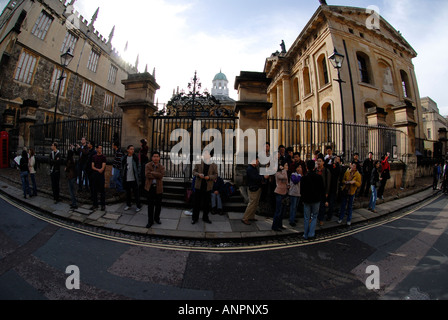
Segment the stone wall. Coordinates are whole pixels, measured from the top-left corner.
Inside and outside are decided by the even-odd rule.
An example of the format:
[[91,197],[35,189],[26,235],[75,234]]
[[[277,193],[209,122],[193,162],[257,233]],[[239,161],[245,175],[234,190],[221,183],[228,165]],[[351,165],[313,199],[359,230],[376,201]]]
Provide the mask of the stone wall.
[[[39,57],[37,66],[31,86],[14,80],[16,67],[22,51],[22,46],[16,45],[7,63],[2,66],[2,71],[0,74],[0,97],[5,100],[32,100],[37,101],[39,108],[37,112],[37,124],[42,124],[45,120],[45,113],[53,114],[56,101],[56,94],[50,92],[50,88],[53,72],[56,66],[53,62],[43,57]],[[83,117],[94,118],[109,114],[116,116],[122,115],[122,111],[117,105],[124,100],[120,97],[115,95],[113,113],[104,112],[104,101],[106,90],[99,86],[94,85],[94,93],[91,106],[81,105],[80,100],[84,79],[69,72],[68,79],[65,91],[59,96],[58,113],[64,115],[66,119],[70,112],[72,117],[79,118]],[[1,116],[9,104],[4,101],[0,103],[0,114]],[[70,111],[70,103],[72,106]]]

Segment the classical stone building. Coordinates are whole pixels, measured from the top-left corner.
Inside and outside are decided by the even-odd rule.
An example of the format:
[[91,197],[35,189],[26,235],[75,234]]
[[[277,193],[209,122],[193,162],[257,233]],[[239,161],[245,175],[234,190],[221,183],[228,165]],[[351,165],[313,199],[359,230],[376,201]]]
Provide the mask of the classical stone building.
[[436,102],[429,97],[422,97],[421,100],[423,111],[423,124],[425,136],[425,148],[424,150],[427,156],[433,156],[437,157],[446,156],[439,150],[440,146],[440,137],[439,133],[448,131],[448,120],[440,114],[439,109]]
[[[266,59],[264,71],[272,81],[268,89],[268,101],[273,103],[273,107],[269,112],[270,118],[331,121],[342,122],[342,115],[344,111],[346,123],[385,125],[401,130],[409,137],[406,152],[412,154],[416,150],[423,150],[424,133],[421,125],[423,112],[420,100],[418,85],[412,61],[418,54],[397,30],[375,12],[362,8],[328,5],[322,0],[321,4],[288,51],[283,42],[281,52],[276,52]],[[342,98],[340,92],[338,82],[332,80],[338,79],[338,73],[329,60],[335,50],[346,57],[341,70],[342,86]],[[345,104],[343,109],[341,101]]]
[[112,46],[115,26],[106,40],[94,27],[98,14],[98,9],[89,22],[74,9],[75,0],[67,1],[55,0],[23,1],[9,1],[0,18],[0,116],[13,113],[13,125],[16,126],[21,117],[21,110],[24,101],[32,101],[37,110],[32,116],[34,123],[53,123],[57,92],[62,71],[60,56],[68,50],[74,57],[65,73],[66,78],[62,80],[57,113],[57,120],[95,118],[105,115],[121,115],[122,110],[116,106],[124,99],[125,88],[121,81],[137,71],[137,66],[126,63]]

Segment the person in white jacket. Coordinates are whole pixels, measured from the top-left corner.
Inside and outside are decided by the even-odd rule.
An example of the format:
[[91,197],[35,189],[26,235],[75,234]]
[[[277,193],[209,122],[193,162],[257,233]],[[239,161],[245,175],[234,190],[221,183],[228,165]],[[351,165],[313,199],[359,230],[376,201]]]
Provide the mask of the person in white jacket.
[[33,148],[31,148],[28,150],[29,158],[28,164],[32,186],[32,191],[33,189],[32,195],[33,197],[37,196],[37,187],[35,178],[36,172],[35,168],[36,166],[35,152]]

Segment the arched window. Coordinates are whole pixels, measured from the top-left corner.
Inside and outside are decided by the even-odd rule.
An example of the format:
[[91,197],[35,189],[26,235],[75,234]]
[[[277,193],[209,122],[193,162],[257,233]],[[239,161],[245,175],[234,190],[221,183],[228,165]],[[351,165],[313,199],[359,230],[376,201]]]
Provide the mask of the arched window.
[[328,73],[327,60],[325,54],[323,54],[319,56],[317,63],[318,63],[319,77],[319,86],[322,87],[329,83],[329,77]]
[[365,54],[361,52],[358,52],[357,55],[358,66],[360,78],[361,83],[373,84],[373,79],[371,69],[370,61],[369,57]]
[[304,91],[304,95],[306,96],[312,93],[311,92],[310,72],[308,67],[305,67],[303,70],[303,75]]
[[324,142],[327,143],[331,143],[332,137],[331,123],[332,119],[332,111],[331,104],[329,103],[325,103],[322,107],[322,120],[328,123],[324,124],[323,123],[322,132],[322,137]]
[[401,79],[402,83],[403,94],[405,98],[412,98],[411,92],[411,88],[409,78],[407,74],[404,70],[400,70]]
[[300,98],[300,92],[299,81],[298,77],[296,77],[293,82],[293,91],[292,89],[293,94],[294,102],[299,102]]

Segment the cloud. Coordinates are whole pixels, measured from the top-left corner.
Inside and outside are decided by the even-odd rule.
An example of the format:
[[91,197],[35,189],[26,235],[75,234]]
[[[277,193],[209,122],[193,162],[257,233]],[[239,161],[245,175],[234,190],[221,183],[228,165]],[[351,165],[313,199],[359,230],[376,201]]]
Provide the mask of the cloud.
[[383,9],[381,13],[396,29],[401,31],[404,37],[417,52],[418,56],[413,60],[421,97],[428,96],[438,103],[440,109],[442,114],[448,114],[448,98],[443,81],[437,81],[437,79],[443,79],[448,72],[448,64],[437,62],[442,60],[440,54],[448,51],[448,43],[445,39],[448,32],[448,26],[446,22],[448,19],[448,2],[441,0],[428,1],[418,0],[396,0],[394,1],[385,1]]
[[[188,83],[197,70],[204,88],[211,89],[213,76],[222,70],[230,81],[230,94],[235,100],[237,94],[233,87],[233,82],[240,71],[262,71],[265,60],[272,53],[279,49],[281,40],[285,41],[287,48],[291,46],[318,6],[317,2],[312,4],[283,3],[273,7],[270,1],[261,0],[256,2],[257,8],[249,12],[251,1],[244,2],[231,1],[225,4],[211,4],[202,0],[175,1],[171,0],[128,0],[124,6],[121,0],[100,0],[94,1],[78,0],[74,6],[89,20],[98,6],[101,8],[95,27],[106,37],[114,25],[116,26],[115,36],[112,44],[130,63],[134,63],[139,53],[139,70],[143,71],[147,63],[150,72],[156,67],[156,79],[161,88],[156,95],[160,103],[168,102],[175,88],[186,89]],[[371,2],[380,8],[382,16],[397,29],[401,31],[403,35],[419,54],[414,62],[421,95],[428,95],[438,102],[439,106],[448,106],[448,102],[442,82],[433,79],[443,79],[448,70],[448,64],[434,62],[440,60],[440,52],[448,52],[448,48],[445,40],[448,29],[448,3],[444,0],[433,0],[429,6],[427,1],[419,0],[396,0],[392,1],[379,0]],[[128,52],[122,52],[127,41],[129,43]]]

